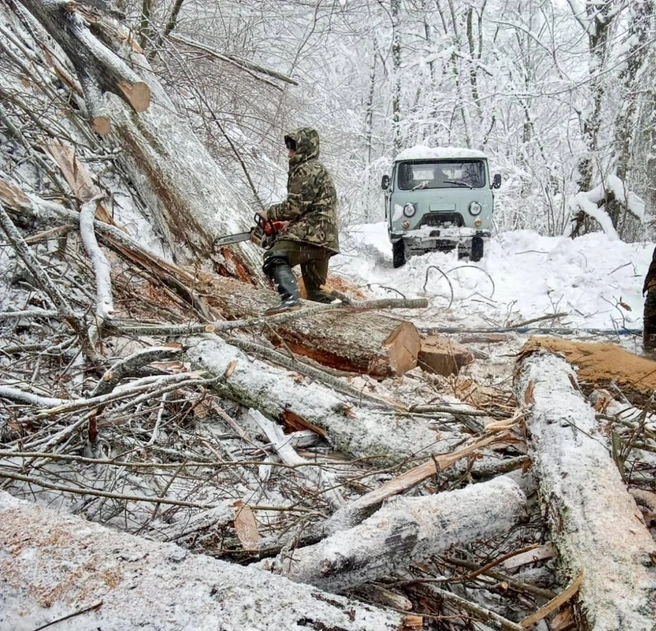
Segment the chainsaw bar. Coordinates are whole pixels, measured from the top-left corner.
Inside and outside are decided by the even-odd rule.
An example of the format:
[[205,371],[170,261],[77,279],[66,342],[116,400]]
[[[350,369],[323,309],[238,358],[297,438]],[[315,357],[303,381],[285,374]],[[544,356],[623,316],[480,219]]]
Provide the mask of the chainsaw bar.
[[214,243],[215,247],[220,247],[240,242],[249,240],[251,236],[251,231],[247,231],[249,232],[244,232],[225,236],[216,239]]

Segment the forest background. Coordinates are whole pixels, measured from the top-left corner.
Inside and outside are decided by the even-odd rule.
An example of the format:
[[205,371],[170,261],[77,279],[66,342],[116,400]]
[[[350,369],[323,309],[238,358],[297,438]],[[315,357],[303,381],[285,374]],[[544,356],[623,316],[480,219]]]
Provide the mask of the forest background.
[[[342,226],[384,219],[380,179],[399,150],[417,144],[470,147],[488,153],[492,171],[502,174],[503,184],[497,196],[495,220],[496,230],[533,229],[549,236],[600,229],[597,221],[570,222],[573,216],[595,216],[628,241],[653,239],[653,211],[656,189],[653,146],[656,127],[656,85],[654,1],[467,0],[225,0],[217,3],[192,0],[127,2],[120,0],[118,5],[170,92],[248,203],[257,205],[257,197],[265,204],[285,195],[287,159],[281,139],[286,130],[305,125],[316,126],[322,137],[322,157],[337,180]],[[295,80],[297,84],[249,76],[227,59],[246,60],[274,69]]]

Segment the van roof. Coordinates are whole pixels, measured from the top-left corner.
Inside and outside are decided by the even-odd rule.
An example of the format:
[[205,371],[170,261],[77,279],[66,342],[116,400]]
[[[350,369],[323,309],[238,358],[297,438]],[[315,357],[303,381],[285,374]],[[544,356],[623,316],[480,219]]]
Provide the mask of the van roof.
[[450,147],[441,147],[433,148],[422,145],[416,145],[416,146],[406,149],[397,155],[394,161],[420,160],[441,159],[481,158],[486,159],[486,154],[480,151],[466,148]]

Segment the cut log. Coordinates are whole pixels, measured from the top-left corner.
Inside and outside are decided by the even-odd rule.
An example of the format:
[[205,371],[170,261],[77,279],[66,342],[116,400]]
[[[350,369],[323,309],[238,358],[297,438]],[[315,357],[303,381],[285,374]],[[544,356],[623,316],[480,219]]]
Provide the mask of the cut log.
[[99,629],[113,631],[142,628],[176,631],[183,629],[206,631],[222,629],[278,629],[304,631],[308,629],[342,629],[346,631],[399,630],[404,618],[395,612],[382,610],[345,598],[325,595],[315,588],[299,585],[256,569],[230,564],[201,555],[193,555],[173,544],[154,542],[111,530],[74,516],[66,516],[14,498],[0,491],[0,628],[15,631],[33,631],[70,616],[70,620],[57,626],[68,629]]
[[588,629],[596,631],[653,631],[656,602],[656,544],[643,523],[636,503],[627,491],[611,455],[604,435],[596,430],[595,412],[582,398],[577,388],[574,371],[564,360],[544,351],[524,355],[519,363],[518,396],[532,405],[527,422],[529,451],[540,490],[540,502],[549,523],[552,541],[558,552],[563,585],[568,584],[583,571],[583,581],[578,596],[582,616]]
[[460,433],[435,432],[426,419],[397,418],[393,411],[358,407],[359,401],[338,394],[330,388],[306,379],[299,379],[299,375],[257,360],[252,360],[240,351],[218,338],[212,339],[193,338],[183,343],[188,347],[187,356],[195,367],[206,370],[212,375],[223,376],[230,365],[237,361],[232,373],[212,386],[222,396],[259,410],[272,419],[280,420],[285,411],[290,411],[326,431],[328,440],[341,452],[354,458],[376,458],[377,464],[405,462],[419,452],[424,457],[451,451],[454,445],[461,437]]
[[642,405],[651,397],[656,387],[656,361],[635,355],[614,344],[584,342],[544,337],[535,337],[528,340],[519,354],[530,353],[541,348],[557,354],[563,354],[568,362],[578,367],[577,376],[579,384],[587,394],[596,387],[606,388],[611,382],[616,384],[629,401],[636,405]]
[[[315,315],[309,318],[281,323],[271,329],[265,328],[263,332],[273,344],[279,346],[284,343],[292,352],[311,358],[323,365],[345,371],[366,374],[379,378],[403,373],[415,367],[420,347],[420,337],[413,323],[396,320],[377,313],[360,313],[338,309]],[[204,290],[210,304],[217,308],[229,320],[259,316],[269,307],[278,303],[280,299],[276,292],[256,288],[229,278],[214,277],[206,279],[207,285]]]
[[425,338],[421,343],[421,347],[418,357],[418,364],[424,371],[447,376],[458,373],[461,368],[469,364],[474,360],[474,356],[463,346],[457,342],[443,336],[432,335]]
[[422,497],[400,497],[392,500],[359,526],[330,537],[315,545],[291,551],[263,564],[298,582],[312,584],[331,592],[341,592],[378,578],[390,576],[399,569],[406,569],[412,562],[429,558],[444,551],[454,544],[463,545],[503,534],[516,525],[525,512],[526,506],[525,496],[515,482],[504,476],[491,481],[469,486],[462,490]]

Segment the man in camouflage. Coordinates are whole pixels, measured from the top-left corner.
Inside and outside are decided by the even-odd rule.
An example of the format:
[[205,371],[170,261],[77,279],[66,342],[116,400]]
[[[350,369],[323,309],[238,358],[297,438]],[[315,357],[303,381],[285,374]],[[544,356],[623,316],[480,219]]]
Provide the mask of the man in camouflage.
[[313,128],[303,128],[284,136],[289,155],[288,194],[286,201],[271,206],[261,213],[264,219],[289,222],[277,238],[273,246],[265,252],[263,270],[273,281],[281,297],[280,305],[266,312],[270,314],[298,307],[300,303],[297,283],[291,268],[300,264],[308,300],[329,303],[333,297],[321,290],[326,281],[330,256],[339,253],[338,234],[336,219],[337,198],[332,178],[319,160],[319,135]]
[[643,350],[646,352],[654,352],[656,349],[656,248],[655,248],[650,266],[647,273],[643,286],[643,293],[647,294],[644,305],[643,342]]

